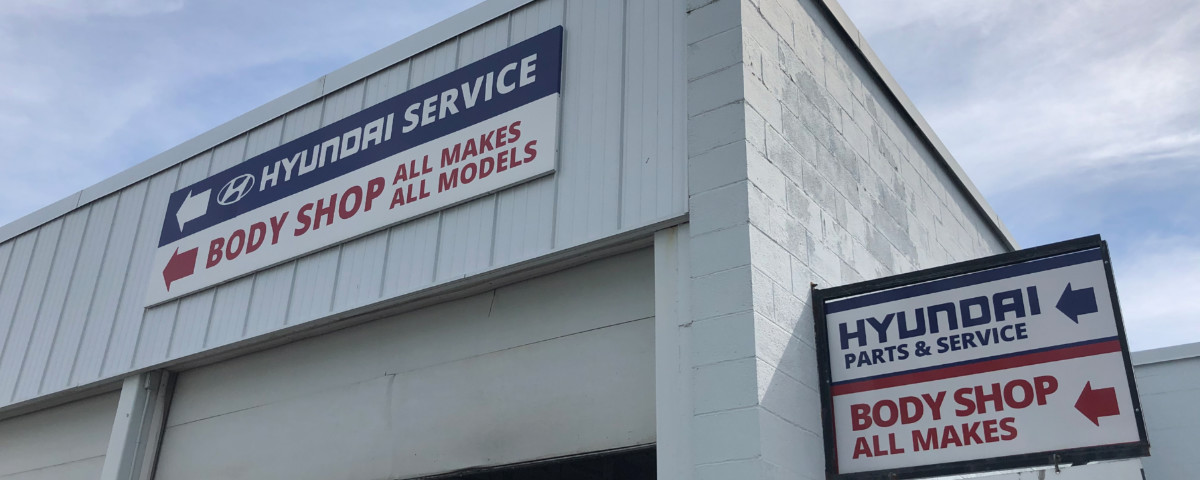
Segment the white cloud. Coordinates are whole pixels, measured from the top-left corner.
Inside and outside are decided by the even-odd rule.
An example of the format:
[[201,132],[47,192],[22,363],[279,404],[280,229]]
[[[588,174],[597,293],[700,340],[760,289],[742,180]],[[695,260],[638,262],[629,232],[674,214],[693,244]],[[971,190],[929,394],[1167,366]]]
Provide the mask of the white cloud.
[[1200,277],[1200,237],[1151,238],[1129,249],[1129,259],[1114,259],[1114,272],[1131,349],[1140,350],[1200,341],[1200,318],[1196,317],[1200,309],[1200,287],[1196,284]]
[[374,0],[355,3],[353,9],[341,2],[301,0],[286,3],[224,0],[185,2],[178,0],[13,0],[0,3],[0,71],[5,72],[5,88],[0,90],[0,160],[0,224],[4,224],[106,178],[331,71],[466,8],[478,0],[460,0],[439,2]]
[[183,7],[183,0],[7,0],[0,4],[0,16],[31,17],[72,17],[77,18],[95,15],[136,16],[176,11]]
[[1196,167],[1200,152],[1200,4],[1193,0],[1094,0],[1085,2],[1026,0],[963,1],[959,0],[841,0],[857,25],[976,184],[993,202],[1023,244],[1032,245],[1101,232],[1114,248],[1114,268],[1129,339],[1134,350],[1200,341],[1200,223],[1195,214],[1200,182]]
[[[1173,167],[1161,160],[1200,154],[1200,75],[1200,4],[1190,0],[1161,0],[1150,3],[1128,0],[1080,2],[927,0],[898,2],[846,1],[847,9],[886,62],[897,65],[898,76],[939,135],[984,191],[995,194],[1048,178],[1076,176],[1082,171],[1102,170],[1121,163],[1143,162],[1157,169]],[[911,71],[907,65],[921,65],[935,70]]]

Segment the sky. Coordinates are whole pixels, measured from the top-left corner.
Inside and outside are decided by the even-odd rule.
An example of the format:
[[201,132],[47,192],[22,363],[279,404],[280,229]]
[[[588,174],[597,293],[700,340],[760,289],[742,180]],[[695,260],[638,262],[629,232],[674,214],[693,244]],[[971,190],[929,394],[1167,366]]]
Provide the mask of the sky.
[[[1200,182],[1200,2],[1189,0],[1093,0],[1064,2],[1037,0],[842,0],[843,6],[896,79],[1024,248],[1097,233],[1108,241],[1130,342],[1133,351],[1200,340]],[[471,6],[476,0],[375,0],[344,2],[296,0],[287,3],[246,0],[6,0],[0,3],[0,69],[6,81],[0,97],[0,224],[5,224],[115,174],[370,53]]]
[[1137,350],[1200,341],[1200,151],[1200,3],[1193,0],[1098,0],[1076,1],[1012,0],[842,0],[842,5],[880,58],[1024,248],[1099,233],[1109,244],[1121,307],[1131,348]]

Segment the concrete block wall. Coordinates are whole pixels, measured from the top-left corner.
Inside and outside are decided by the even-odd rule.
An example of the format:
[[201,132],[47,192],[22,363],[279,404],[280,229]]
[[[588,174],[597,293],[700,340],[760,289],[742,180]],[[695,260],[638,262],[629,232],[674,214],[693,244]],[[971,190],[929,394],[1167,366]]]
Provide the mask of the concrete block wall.
[[945,167],[865,65],[817,0],[690,0],[688,7],[688,129],[693,399],[692,447],[695,478],[825,478],[810,285],[839,285],[1007,251],[1008,245],[973,206]]

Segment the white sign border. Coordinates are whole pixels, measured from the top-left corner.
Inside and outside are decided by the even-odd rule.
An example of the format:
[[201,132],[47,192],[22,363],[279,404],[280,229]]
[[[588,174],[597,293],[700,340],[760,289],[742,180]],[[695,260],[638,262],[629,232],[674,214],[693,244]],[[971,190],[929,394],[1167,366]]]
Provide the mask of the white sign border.
[[[812,287],[813,305],[817,343],[817,351],[827,478],[843,480],[920,478],[1060,464],[1082,464],[1093,461],[1142,457],[1149,455],[1149,444],[1135,379],[1107,245],[1098,234],[1042,246],[884,278],[824,289]],[[1098,249],[1103,263],[1130,394],[1140,441],[1125,444],[1076,448],[1059,451],[1034,452],[995,458],[976,459],[947,463],[920,465],[884,470],[848,473],[839,473],[833,417],[832,378],[825,307],[826,302],[898,288],[1092,249]]]

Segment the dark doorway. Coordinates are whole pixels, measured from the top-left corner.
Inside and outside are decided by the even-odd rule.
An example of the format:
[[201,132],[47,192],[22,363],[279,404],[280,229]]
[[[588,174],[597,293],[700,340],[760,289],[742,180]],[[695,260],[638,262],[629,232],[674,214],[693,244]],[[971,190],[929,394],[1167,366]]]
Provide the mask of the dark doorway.
[[652,480],[656,478],[656,467],[655,448],[651,447],[631,449],[521,464],[468,471],[429,477],[425,480]]

